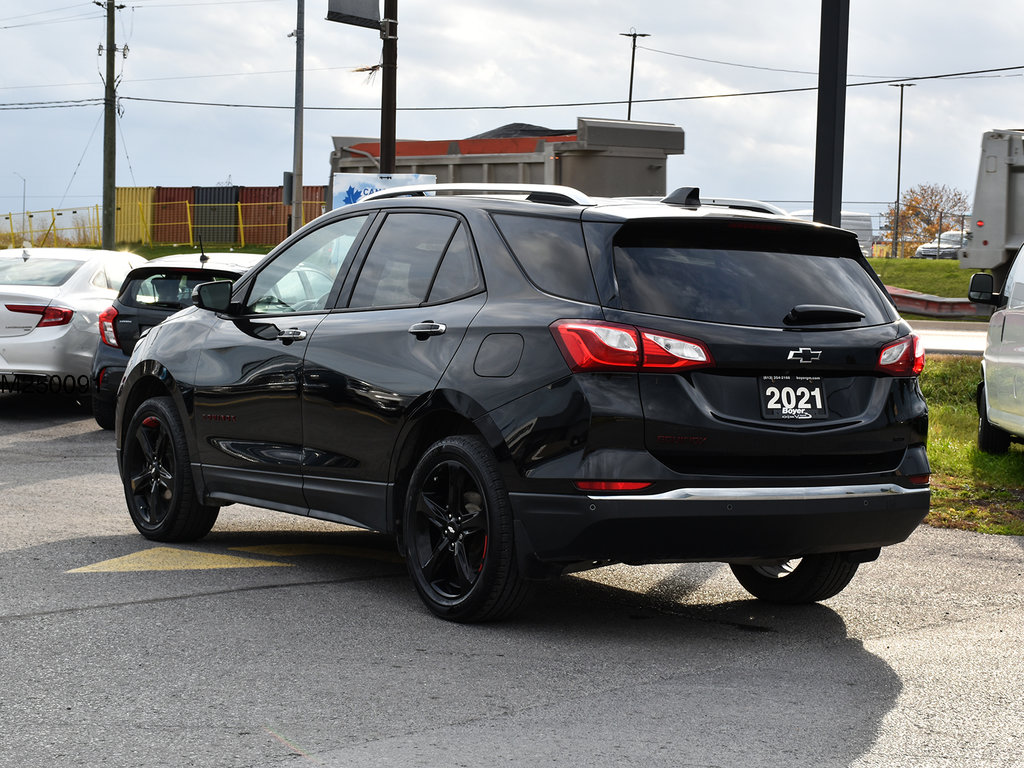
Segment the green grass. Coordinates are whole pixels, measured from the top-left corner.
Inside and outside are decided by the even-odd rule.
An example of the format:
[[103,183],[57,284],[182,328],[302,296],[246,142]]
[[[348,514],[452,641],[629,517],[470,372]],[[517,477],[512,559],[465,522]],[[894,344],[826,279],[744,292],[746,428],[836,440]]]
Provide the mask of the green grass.
[[958,262],[954,260],[892,259],[871,258],[867,260],[879,276],[885,285],[912,290],[931,295],[955,298],[966,297],[972,270],[960,269]]
[[[118,250],[126,250],[149,259],[167,255],[192,252],[199,253],[199,246],[179,245],[171,245],[149,246],[138,243],[122,243],[117,246]],[[228,245],[204,244],[204,251],[209,252],[223,252],[227,251],[243,253],[266,254],[275,246],[247,246],[243,247]]]
[[974,396],[977,384],[981,379],[981,363],[979,358],[955,356],[931,356],[928,360],[920,379],[922,389],[928,402],[930,419],[928,453],[932,471],[932,505],[926,522],[935,526],[998,534],[1024,535],[1024,450],[1016,443],[1004,456],[981,453],[976,443],[977,417]]

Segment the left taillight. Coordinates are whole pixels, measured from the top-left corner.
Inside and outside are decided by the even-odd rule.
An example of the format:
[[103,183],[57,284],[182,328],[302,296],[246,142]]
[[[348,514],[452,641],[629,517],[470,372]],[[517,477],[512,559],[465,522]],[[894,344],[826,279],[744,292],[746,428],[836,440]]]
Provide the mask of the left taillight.
[[713,362],[710,352],[704,344],[697,340],[628,325],[594,321],[560,320],[550,325],[550,330],[570,369],[577,372],[614,371],[674,371],[712,366]]
[[119,344],[116,331],[115,321],[118,313],[115,307],[110,306],[99,315],[99,330],[102,342],[112,347],[119,348]]
[[880,371],[891,375],[902,376],[919,375],[923,369],[925,362],[925,351],[923,341],[914,333],[886,345],[881,349],[876,367]]
[[12,312],[38,315],[39,317],[36,327],[48,327],[65,325],[70,323],[75,312],[71,309],[55,306],[33,305],[5,304],[6,308]]

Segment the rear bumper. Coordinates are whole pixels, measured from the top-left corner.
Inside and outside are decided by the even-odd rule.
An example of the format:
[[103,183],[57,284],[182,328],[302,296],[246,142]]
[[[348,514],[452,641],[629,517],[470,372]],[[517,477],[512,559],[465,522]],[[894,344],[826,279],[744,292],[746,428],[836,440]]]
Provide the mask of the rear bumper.
[[639,563],[665,561],[735,561],[794,558],[817,553],[871,549],[904,541],[927,514],[931,494],[927,487],[907,488],[890,482],[868,485],[838,485],[806,487],[726,488],[683,488],[660,494],[621,496],[598,495],[512,494],[519,551],[542,561],[568,563],[597,560]]

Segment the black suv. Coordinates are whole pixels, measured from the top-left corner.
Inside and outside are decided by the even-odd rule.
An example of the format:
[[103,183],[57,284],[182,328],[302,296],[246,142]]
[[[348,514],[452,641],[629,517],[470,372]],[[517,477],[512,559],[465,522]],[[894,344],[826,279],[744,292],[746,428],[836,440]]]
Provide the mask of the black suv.
[[91,401],[94,418],[102,429],[114,428],[116,394],[128,359],[138,338],[144,331],[185,307],[191,306],[191,292],[197,284],[214,280],[234,280],[261,259],[262,255],[230,252],[220,253],[194,252],[157,257],[131,271],[124,280],[113,304],[101,313],[98,319],[100,338],[93,360],[92,372],[93,394]]
[[222,505],[240,502],[396,534],[413,582],[429,609],[443,618],[470,622],[504,616],[520,605],[533,582],[585,564],[726,561],[744,587],[759,598],[788,604],[822,600],[843,590],[859,566],[909,535],[928,511],[927,409],[917,380],[924,361],[921,343],[901,318],[850,232],[775,216],[701,205],[696,189],[682,189],[661,201],[591,199],[572,189],[541,186],[482,191],[444,186],[389,191],[321,216],[286,241],[236,284],[209,283],[195,289],[195,306],[152,329],[135,347],[117,401],[118,459],[131,518],[145,537],[161,541],[195,540],[209,532]]

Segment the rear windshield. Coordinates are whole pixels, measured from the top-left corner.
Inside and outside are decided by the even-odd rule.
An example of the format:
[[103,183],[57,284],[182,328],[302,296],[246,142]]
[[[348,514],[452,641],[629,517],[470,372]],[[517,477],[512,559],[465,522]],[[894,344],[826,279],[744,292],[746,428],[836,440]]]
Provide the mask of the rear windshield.
[[892,322],[896,317],[880,287],[856,258],[842,255],[844,243],[835,239],[764,236],[753,233],[708,237],[668,236],[666,232],[640,232],[624,228],[614,240],[614,265],[621,306],[627,310],[701,321],[760,327],[792,327],[786,320],[797,305],[817,305],[847,309],[865,315],[861,320],[853,316],[826,317],[826,321],[872,325]]
[[20,257],[0,259],[0,284],[11,285],[36,286],[58,286],[63,284],[85,263],[79,260],[30,258],[26,260]]
[[153,273],[129,280],[120,297],[120,301],[128,306],[143,307],[154,307],[177,310],[191,305],[192,290],[199,284],[218,280],[236,279],[234,275],[230,273],[204,271],[186,272],[174,270],[165,272]]

